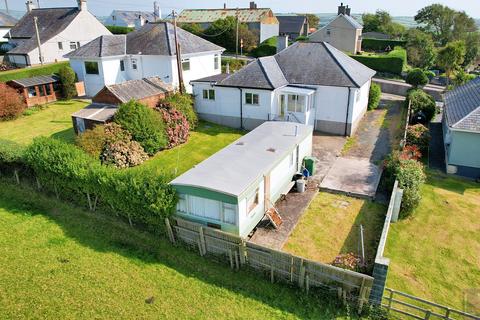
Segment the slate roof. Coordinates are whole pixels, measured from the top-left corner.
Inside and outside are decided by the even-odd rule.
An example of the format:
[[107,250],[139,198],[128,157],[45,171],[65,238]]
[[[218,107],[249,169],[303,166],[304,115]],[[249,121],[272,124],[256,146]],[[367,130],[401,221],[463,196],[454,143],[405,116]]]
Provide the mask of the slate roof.
[[279,30],[280,34],[285,33],[301,33],[302,29],[306,22],[306,18],[307,17],[298,15],[294,16],[278,16],[279,15],[276,16],[279,21],[280,25],[279,26]]
[[306,85],[318,85],[344,87],[354,87],[359,88],[373,77],[375,71],[358,62],[327,43],[323,42],[297,42],[274,56],[261,58],[251,63],[232,75],[221,81],[216,85],[223,86],[254,88],[272,90],[289,84]]
[[[147,98],[153,96],[170,92],[173,92],[174,89],[172,85],[164,83],[159,77],[152,77],[136,80],[132,80],[117,84],[105,86],[109,91],[123,103],[125,103],[133,99],[137,100]],[[92,101],[96,101],[96,97],[94,97]]]
[[[157,23],[150,23],[146,24],[141,28],[126,35],[104,36],[98,38],[65,56],[69,58],[78,58],[101,57],[127,54],[154,55],[161,55],[172,56],[176,54],[174,38],[174,26],[167,22],[161,22]],[[215,51],[223,51],[223,48],[182,29],[178,27],[177,32],[182,54],[186,54]]]
[[108,104],[98,103],[93,103],[71,115],[72,117],[85,119],[97,121],[101,122],[105,122],[111,119],[118,110],[117,106],[112,105]]
[[149,22],[153,22],[155,21],[155,17],[153,13],[152,12],[140,11],[133,11],[117,10],[113,10],[110,16],[115,16],[117,20],[121,20],[125,21],[128,25],[135,25],[135,23],[139,15],[141,15],[145,20]]
[[[312,134],[313,130],[312,126],[305,125],[288,122],[271,121],[264,123],[186,172],[172,181],[171,185],[198,187],[237,197],[241,196],[252,184],[260,179],[274,167],[278,162],[292,152],[295,146]],[[297,135],[294,133],[297,126]]]
[[25,88],[34,86],[52,83],[59,81],[59,78],[55,76],[50,76],[44,75],[42,76],[37,76],[29,78],[25,78],[13,80],[11,82]]
[[273,14],[272,10],[268,8],[258,8],[254,9],[244,8],[235,9],[187,9],[182,11],[179,16],[177,21],[180,23],[210,23],[219,19],[223,19],[227,17],[236,17],[236,16],[238,10],[238,17],[240,22],[245,23],[250,23],[259,22],[266,18],[271,18],[271,22],[278,23],[278,21]]
[[480,77],[477,77],[466,84],[447,92],[444,97],[445,104],[444,108],[446,113],[446,119],[448,126],[454,129],[458,129],[476,132],[480,132]]
[[349,15],[345,15],[341,14],[338,16],[341,16],[346,19],[346,21],[350,23],[352,27],[354,27],[356,29],[363,29],[363,27],[356,19]]
[[34,9],[24,15],[10,31],[11,37],[14,38],[28,39],[7,53],[12,54],[27,54],[37,46],[35,36],[35,27],[33,21],[33,17],[37,16],[40,36],[40,39],[43,44],[65,29],[76,17],[80,12],[77,6],[72,8],[48,8]]
[[194,80],[191,81],[194,82],[205,82],[209,83],[211,82],[216,83],[223,80],[231,75],[226,73],[225,73],[221,73],[219,74],[210,76]]
[[13,27],[18,21],[17,19],[5,13],[1,12],[0,13],[0,26],[3,27]]

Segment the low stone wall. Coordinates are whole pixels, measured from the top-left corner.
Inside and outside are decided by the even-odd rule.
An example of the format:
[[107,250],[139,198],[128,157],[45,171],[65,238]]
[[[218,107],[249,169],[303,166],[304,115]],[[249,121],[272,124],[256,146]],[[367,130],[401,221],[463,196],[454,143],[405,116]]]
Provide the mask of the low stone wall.
[[[400,80],[390,80],[386,79],[374,78],[373,82],[381,86],[382,93],[395,94],[393,95],[405,96],[407,95],[407,91],[412,88],[412,86]],[[428,85],[423,88],[424,91],[433,96],[435,100],[440,102],[443,101],[442,95],[445,89],[439,86]]]

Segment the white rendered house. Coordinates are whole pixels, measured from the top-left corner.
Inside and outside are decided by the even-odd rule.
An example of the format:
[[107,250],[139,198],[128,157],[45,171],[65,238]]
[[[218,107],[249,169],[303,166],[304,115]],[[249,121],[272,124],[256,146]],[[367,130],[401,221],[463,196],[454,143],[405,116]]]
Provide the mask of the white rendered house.
[[197,80],[192,82],[196,110],[200,117],[211,122],[238,128],[252,129],[266,121],[278,120],[294,122],[312,126],[318,131],[342,135],[352,135],[367,109],[371,79],[375,72],[325,42],[297,42],[274,56],[260,58],[233,74],[224,74]]
[[28,11],[10,31],[7,35],[9,44],[15,47],[6,53],[6,59],[11,63],[20,66],[29,66],[41,63],[35,31],[34,17],[36,17],[38,26],[41,45],[42,58],[44,63],[50,63],[67,60],[64,55],[79,48],[81,46],[102,35],[109,35],[111,34],[101,22],[87,10],[87,0],[77,0],[79,7],[63,8],[47,8],[35,9],[31,1],[29,0],[26,5]]
[[[174,26],[167,22],[147,23],[140,29],[125,35],[102,36],[94,40],[77,50],[67,55],[71,66],[76,73],[80,81],[84,81],[87,96],[93,96],[105,86],[119,83],[129,80],[136,80],[156,76],[166,83],[174,84],[175,88],[179,86],[179,81],[174,36]],[[204,77],[221,74],[221,55],[224,49],[210,42],[179,28],[177,28],[178,40],[181,47],[182,71],[186,92],[191,92],[190,81]]]
[[17,19],[5,13],[1,12],[0,13],[0,43],[9,41],[7,39],[9,35],[9,32],[15,25],[18,21]]

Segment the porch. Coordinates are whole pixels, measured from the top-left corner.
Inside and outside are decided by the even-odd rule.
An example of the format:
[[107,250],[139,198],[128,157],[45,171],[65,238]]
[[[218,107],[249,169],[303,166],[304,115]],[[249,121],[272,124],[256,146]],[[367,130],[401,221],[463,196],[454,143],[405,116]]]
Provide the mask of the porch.
[[314,124],[314,108],[315,90],[307,88],[288,86],[283,88],[278,92],[277,103],[272,104],[272,109],[268,116],[268,121],[279,121],[296,122],[301,124],[312,125]]

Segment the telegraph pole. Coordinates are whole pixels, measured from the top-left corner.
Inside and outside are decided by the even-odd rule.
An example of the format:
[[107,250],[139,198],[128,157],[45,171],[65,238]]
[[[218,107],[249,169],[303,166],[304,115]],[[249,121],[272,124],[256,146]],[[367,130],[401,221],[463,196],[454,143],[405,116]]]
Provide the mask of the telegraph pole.
[[236,14],[236,59],[238,59],[238,49],[239,33],[239,11],[237,7]]
[[180,45],[178,41],[177,31],[177,27],[176,14],[174,10],[172,10],[172,17],[173,15],[175,41],[176,55],[178,73],[179,81],[179,89],[181,94],[185,93],[184,92],[183,87],[184,86],[183,81],[183,72],[182,67],[181,54],[180,49],[181,51]]
[[39,54],[39,57],[41,65],[43,65],[43,57],[41,48],[41,44],[39,32],[38,27],[38,17],[35,16],[33,17],[36,34],[36,37]]
[[3,1],[5,2],[5,5],[7,14],[9,14],[8,0]]

